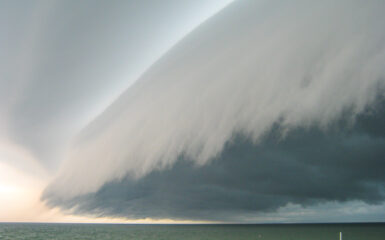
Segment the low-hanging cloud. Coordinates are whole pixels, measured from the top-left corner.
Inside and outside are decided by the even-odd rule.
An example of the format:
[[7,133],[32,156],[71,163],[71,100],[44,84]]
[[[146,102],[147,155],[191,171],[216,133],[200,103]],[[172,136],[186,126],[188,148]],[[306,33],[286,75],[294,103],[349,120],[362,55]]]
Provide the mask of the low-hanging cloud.
[[81,133],[68,159],[64,164],[58,176],[45,191],[45,199],[56,203],[86,194],[96,192],[108,182],[127,178],[142,179],[155,170],[171,168],[181,156],[195,164],[204,165],[220,155],[226,145],[237,135],[242,135],[254,144],[259,142],[273,126],[279,126],[281,134],[293,129],[316,127],[323,129],[344,116],[352,120],[359,114],[368,109],[383,92],[385,85],[385,30],[383,26],[385,5],[384,1],[294,1],[249,1],[235,2],[192,32],[155,64],[127,91]]
[[[335,124],[325,132],[315,128],[295,130],[282,140],[277,129],[271,131],[258,146],[243,137],[238,137],[226,145],[219,156],[203,166],[197,167],[191,161],[181,158],[170,168],[154,171],[139,179],[127,178],[107,183],[95,193],[86,194],[66,201],[48,197],[50,205],[72,210],[78,214],[90,214],[98,216],[115,216],[132,218],[163,218],[247,222],[256,222],[260,217],[264,221],[364,221],[385,221],[385,176],[383,172],[385,165],[385,128],[383,124],[385,120],[384,102],[376,107],[382,110],[358,116],[355,126],[350,128],[343,127],[344,121]],[[354,210],[359,202],[360,208]],[[337,203],[339,208],[332,209]]]

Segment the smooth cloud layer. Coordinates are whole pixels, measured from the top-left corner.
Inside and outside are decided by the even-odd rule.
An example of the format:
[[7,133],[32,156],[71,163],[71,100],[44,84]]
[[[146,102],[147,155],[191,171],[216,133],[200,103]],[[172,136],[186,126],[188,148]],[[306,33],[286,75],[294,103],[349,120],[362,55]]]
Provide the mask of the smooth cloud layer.
[[[44,198],[52,202],[61,202],[85,194],[96,192],[105,184],[114,180],[130,178],[142,179],[155,170],[169,168],[182,156],[195,164],[204,165],[214,158],[220,156],[226,145],[236,135],[241,135],[257,144],[273,126],[279,126],[281,134],[299,127],[315,127],[326,128],[345,114],[352,120],[371,105],[383,92],[385,84],[385,31],[383,27],[385,6],[383,1],[324,1],[316,2],[302,1],[290,2],[252,1],[237,1],[205,23],[179,43],[148,71],[112,105],[84,130],[74,146],[72,154],[57,177],[46,190]],[[255,164],[262,160],[255,159]]]
[[0,136],[25,148],[47,168],[56,169],[66,152],[69,142],[86,124],[112,102],[148,68],[155,61],[185,35],[206,19],[228,4],[231,0],[194,1],[184,0],[147,0],[143,1],[131,0],[116,0],[108,1],[94,0],[74,1],[40,0],[22,1],[2,0],[0,12]]

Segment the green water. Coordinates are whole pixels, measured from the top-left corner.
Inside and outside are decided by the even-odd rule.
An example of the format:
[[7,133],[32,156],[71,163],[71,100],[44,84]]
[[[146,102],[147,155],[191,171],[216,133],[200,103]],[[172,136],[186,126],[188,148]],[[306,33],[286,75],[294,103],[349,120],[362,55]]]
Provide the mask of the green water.
[[271,225],[136,225],[114,224],[46,224],[24,223],[0,223],[0,240],[11,239],[11,240],[24,239],[48,239],[52,240],[67,239],[91,239],[95,240],[102,239],[124,239],[171,240],[214,240],[219,239],[224,240],[228,239],[241,240],[246,239],[275,240],[328,240],[339,239],[339,232],[343,232],[343,240],[385,240],[385,224],[293,224]]

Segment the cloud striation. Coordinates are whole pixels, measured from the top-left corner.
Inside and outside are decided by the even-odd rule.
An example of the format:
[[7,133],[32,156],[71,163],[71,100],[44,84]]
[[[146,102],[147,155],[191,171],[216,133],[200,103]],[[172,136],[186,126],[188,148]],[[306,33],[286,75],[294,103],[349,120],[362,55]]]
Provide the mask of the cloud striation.
[[[48,187],[42,197],[51,205],[71,208],[75,207],[75,211],[111,215],[120,215],[135,218],[151,217],[160,218],[227,219],[251,211],[271,211],[290,203],[309,205],[322,201],[362,200],[371,203],[380,203],[383,199],[384,178],[379,171],[384,164],[384,134],[364,121],[375,121],[381,130],[383,113],[373,113],[371,118],[366,115],[376,107],[381,110],[385,84],[385,30],[383,26],[385,4],[381,1],[325,1],[319,2],[253,1],[237,1],[200,26],[171,49],[114,103],[84,129],[73,146],[73,150],[55,180]],[[343,123],[349,126],[340,130]]]
[[[249,140],[239,137],[227,144],[220,155],[204,166],[197,166],[182,157],[170,168],[154,171],[139,179],[127,178],[107,183],[95,193],[88,194],[63,202],[51,199],[50,205],[59,205],[67,209],[73,208],[77,214],[91,213],[103,216],[120,216],[132,218],[166,218],[225,221],[231,221],[235,218],[239,221],[245,220],[242,216],[260,212],[271,212],[290,203],[299,204],[305,207],[330,201],[346,202],[360,200],[370,204],[380,204],[385,198],[385,177],[383,173],[385,166],[385,128],[382,124],[385,120],[385,110],[374,113],[368,113],[359,117],[354,128],[340,127],[345,122],[340,122],[326,132],[313,128],[305,130],[299,128],[282,140],[277,129],[268,134],[260,144],[256,145]],[[380,105],[383,110],[384,104]]]

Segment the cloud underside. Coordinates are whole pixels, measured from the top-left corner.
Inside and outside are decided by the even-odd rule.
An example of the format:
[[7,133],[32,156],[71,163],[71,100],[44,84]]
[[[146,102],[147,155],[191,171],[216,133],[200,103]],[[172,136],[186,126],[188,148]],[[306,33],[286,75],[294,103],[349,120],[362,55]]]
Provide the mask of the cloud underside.
[[360,200],[370,203],[380,203],[383,199],[384,176],[380,173],[384,166],[383,101],[385,85],[385,31],[383,27],[385,3],[378,1],[364,3],[357,1],[325,1],[319,2],[299,1],[295,3],[245,0],[235,2],[200,26],[176,45],[148,70],[104,112],[84,129],[77,139],[70,155],[57,176],[46,189],[43,198],[52,206],[75,209],[76,213],[91,213],[136,218],[229,219],[247,212],[271,212],[288,203],[307,205],[322,202]]
[[[131,218],[164,218],[227,221],[242,221],[244,216],[263,213],[265,217],[288,204],[298,204],[305,207],[335,201],[346,203],[357,200],[376,205],[382,203],[385,198],[385,176],[382,171],[385,167],[385,128],[383,124],[385,120],[385,110],[361,115],[353,127],[340,127],[347,122],[342,121],[326,133],[317,129],[296,129],[283,139],[278,129],[272,131],[257,145],[241,136],[234,137],[224,150],[220,156],[203,166],[196,165],[193,161],[182,157],[173,165],[166,169],[154,171],[140,179],[127,178],[107,183],[99,191],[65,201],[48,197],[50,205],[70,209],[78,214],[93,214],[99,216],[115,216]],[[329,209],[318,209],[317,215]],[[384,108],[383,103],[379,108]]]

